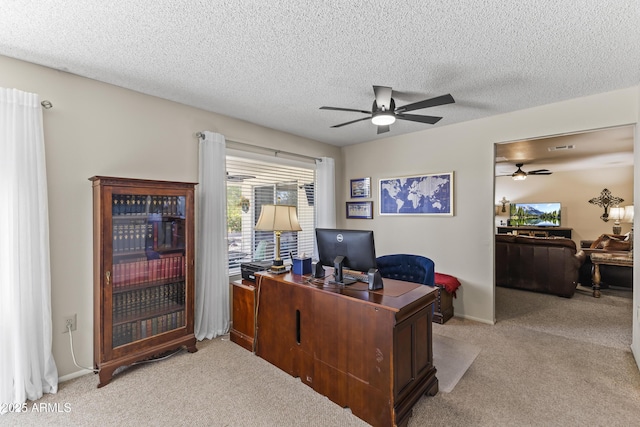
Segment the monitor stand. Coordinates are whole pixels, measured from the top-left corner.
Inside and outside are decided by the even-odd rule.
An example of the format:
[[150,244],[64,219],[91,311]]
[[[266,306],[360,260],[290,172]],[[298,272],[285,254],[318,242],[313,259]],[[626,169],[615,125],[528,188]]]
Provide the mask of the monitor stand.
[[337,256],[334,260],[334,276],[335,280],[328,283],[336,284],[344,286],[350,285],[357,282],[356,280],[350,279],[345,279],[343,275],[344,260],[344,256]]
[[329,281],[330,284],[334,284],[342,286],[346,286],[351,285],[357,282],[357,280],[349,279],[344,279],[344,277],[342,281]]

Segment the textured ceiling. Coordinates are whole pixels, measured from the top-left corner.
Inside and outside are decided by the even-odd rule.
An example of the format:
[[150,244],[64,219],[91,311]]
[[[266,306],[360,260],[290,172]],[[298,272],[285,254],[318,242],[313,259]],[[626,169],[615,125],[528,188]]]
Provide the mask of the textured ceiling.
[[[39,64],[339,146],[465,121],[640,84],[640,4],[639,0],[526,1],[476,0],[446,1],[330,1],[223,1],[121,0],[51,1],[7,0],[0,3],[0,54]],[[318,110],[323,105],[369,110],[373,101],[372,85],[392,86],[397,105],[450,93],[457,103],[412,112],[444,117],[437,125],[398,121],[387,134],[378,135],[369,120],[334,129],[329,126],[364,117],[359,113]]]

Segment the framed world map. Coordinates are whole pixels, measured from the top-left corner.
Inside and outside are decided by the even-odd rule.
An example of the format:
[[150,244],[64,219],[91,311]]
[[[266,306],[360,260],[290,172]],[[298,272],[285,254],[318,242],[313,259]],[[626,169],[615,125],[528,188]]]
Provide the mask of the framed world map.
[[380,215],[437,215],[452,216],[454,204],[454,186],[453,171],[448,173],[430,174],[380,179],[379,187],[380,195]]

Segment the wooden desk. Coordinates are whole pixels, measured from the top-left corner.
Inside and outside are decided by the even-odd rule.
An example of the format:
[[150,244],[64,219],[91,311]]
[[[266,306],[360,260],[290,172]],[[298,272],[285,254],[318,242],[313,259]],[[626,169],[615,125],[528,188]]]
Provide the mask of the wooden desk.
[[589,255],[593,265],[592,269],[593,289],[593,297],[598,298],[601,296],[600,289],[601,278],[600,269],[600,264],[609,265],[621,266],[633,268],[633,257],[626,254],[622,255],[613,253],[592,253]]
[[384,278],[384,289],[369,292],[365,283],[358,283],[345,287],[339,287],[323,280],[309,284],[308,277],[292,274],[274,275],[265,272],[257,274],[255,350],[257,355],[292,375],[341,406],[350,408],[353,414],[374,426],[407,425],[413,406],[424,394],[435,395],[439,389],[433,362],[432,339],[432,309],[436,296],[436,288]]
[[255,298],[256,290],[255,283],[244,280],[232,281],[232,305],[233,317],[232,328],[230,332],[230,340],[250,351],[254,351],[255,315]]

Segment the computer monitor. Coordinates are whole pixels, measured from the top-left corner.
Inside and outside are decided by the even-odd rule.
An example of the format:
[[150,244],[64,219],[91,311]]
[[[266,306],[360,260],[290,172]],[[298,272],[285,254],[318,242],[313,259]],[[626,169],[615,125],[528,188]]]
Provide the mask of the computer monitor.
[[367,273],[371,268],[376,268],[376,260],[374,238],[373,230],[352,230],[336,229],[316,228],[316,237],[319,261],[322,265],[334,267],[335,282],[344,283],[342,271],[342,267],[352,270]]

